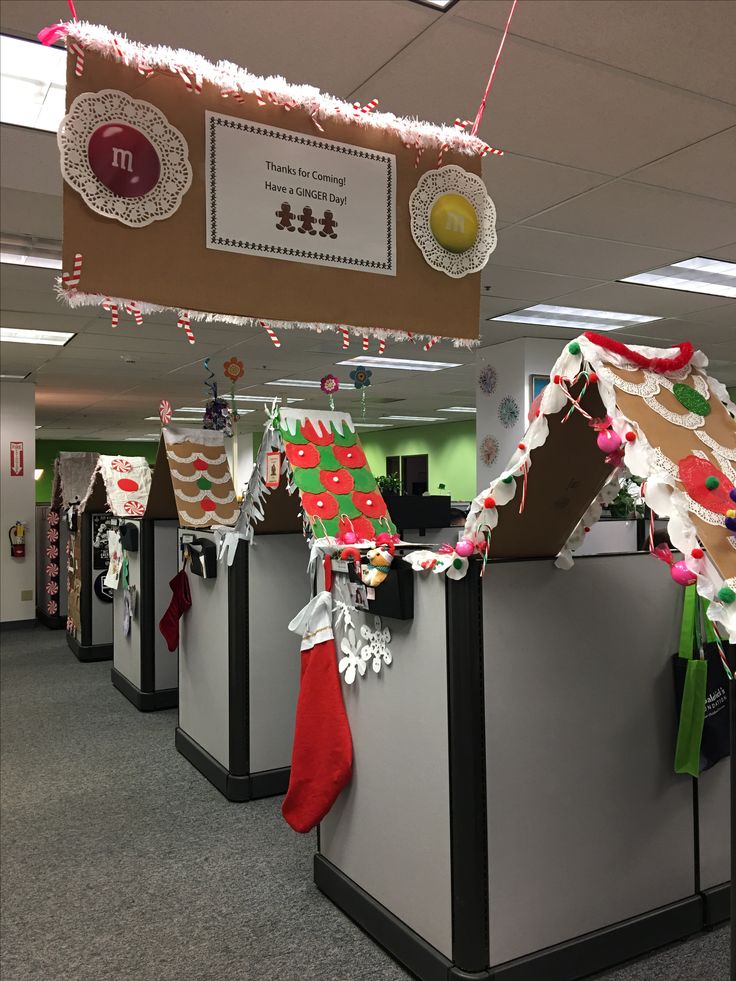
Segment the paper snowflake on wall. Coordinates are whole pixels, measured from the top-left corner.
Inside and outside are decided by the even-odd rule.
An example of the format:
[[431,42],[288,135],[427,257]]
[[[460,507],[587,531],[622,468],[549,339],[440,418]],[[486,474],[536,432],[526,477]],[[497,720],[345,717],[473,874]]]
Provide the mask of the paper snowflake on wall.
[[392,656],[388,645],[391,639],[391,634],[389,628],[382,628],[380,617],[376,616],[374,620],[374,628],[372,629],[366,624],[362,625],[360,630],[361,636],[367,643],[361,649],[361,656],[365,661],[372,660],[372,668],[375,673],[379,673],[383,664],[389,666],[392,662]]
[[482,439],[479,448],[479,457],[481,461],[485,466],[489,466],[493,464],[497,457],[499,449],[499,444],[495,437],[488,435]]
[[495,369],[490,365],[485,365],[479,373],[478,380],[479,390],[486,395],[491,395],[495,389],[497,381],[497,374]]
[[351,684],[355,681],[357,674],[364,675],[366,670],[366,664],[359,649],[354,628],[351,624],[346,631],[346,635],[342,640],[340,646],[343,656],[338,663],[338,671],[344,676],[345,684]]
[[501,401],[499,405],[498,412],[499,419],[505,428],[510,428],[518,421],[520,413],[518,404],[514,398],[510,396],[506,396]]

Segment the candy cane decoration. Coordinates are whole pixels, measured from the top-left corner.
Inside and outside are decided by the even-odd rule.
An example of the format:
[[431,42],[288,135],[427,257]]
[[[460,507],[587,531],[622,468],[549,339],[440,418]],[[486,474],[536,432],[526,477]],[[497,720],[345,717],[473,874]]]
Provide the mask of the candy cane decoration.
[[189,313],[182,311],[176,325],[183,329],[187,339],[190,344],[195,344],[195,339],[194,334],[191,328]]
[[347,350],[349,347],[349,332],[347,328],[342,326],[337,328],[342,336],[342,350]]
[[362,339],[362,347],[363,351],[367,351],[369,348],[369,337],[365,335]]
[[77,252],[74,257],[73,270],[71,274],[66,273],[62,273],[62,282],[65,288],[69,289],[73,289],[77,287],[79,283],[81,275],[83,259],[83,255]]
[[379,356],[384,354],[386,346],[386,344],[385,340],[381,339],[380,341],[379,339],[378,354]]
[[69,50],[76,55],[75,66],[75,75],[78,77],[82,77],[84,70],[85,56],[84,51],[78,43],[73,42],[69,44]]
[[[189,73],[180,66],[176,66],[176,70],[184,82],[189,92],[193,92],[196,94],[201,94],[203,85],[202,78],[201,76],[193,72]],[[193,80],[189,77],[191,73]]]
[[379,99],[373,99],[361,107],[359,102],[353,102],[353,108],[356,115],[364,115],[370,113],[379,105]]
[[501,156],[504,155],[504,151],[500,149],[492,147],[487,144],[483,144],[483,147],[480,153],[481,157],[484,157],[489,154]]
[[423,347],[423,351],[429,351],[439,342],[440,338],[438,337],[432,337]]
[[445,152],[449,149],[449,142],[444,142],[441,146],[438,156],[436,166],[438,170],[442,165]]
[[[234,88],[226,88],[221,90],[221,96],[224,98],[233,98],[237,102],[242,104],[244,101],[244,97],[243,93],[239,90]],[[260,105],[260,99],[259,102]]]
[[281,343],[277,336],[275,332],[268,324],[263,321],[259,321],[260,325],[264,328],[276,349],[281,347]]
[[103,302],[102,305],[105,310],[111,313],[111,326],[113,329],[118,327],[119,321],[119,312],[118,305],[112,301],[108,296]]
[[154,69],[149,67],[142,61],[138,63],[137,68],[138,73],[144,77],[147,78],[154,74]]
[[143,315],[135,302],[131,302],[130,304],[126,304],[125,308],[128,314],[133,317],[137,326],[142,326],[143,322]]
[[114,35],[112,39],[112,44],[114,48],[115,52],[115,57],[119,60],[127,64],[127,60],[124,55],[117,38]]

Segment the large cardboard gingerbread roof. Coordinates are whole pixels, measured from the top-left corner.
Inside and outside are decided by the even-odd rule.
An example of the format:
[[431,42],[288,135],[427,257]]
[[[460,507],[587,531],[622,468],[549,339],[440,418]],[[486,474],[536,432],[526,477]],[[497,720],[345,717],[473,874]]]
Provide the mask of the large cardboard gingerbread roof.
[[224,434],[220,431],[181,428],[170,426],[164,429],[158,451],[146,516],[157,518],[172,518],[177,516],[182,527],[202,529],[217,525],[229,526],[235,522],[239,508],[225,449]]
[[618,491],[617,477],[624,467],[644,481],[643,498],[657,516],[669,518],[668,535],[697,580],[700,593],[712,601],[708,615],[726,626],[732,641],[736,641],[736,601],[724,601],[736,587],[736,525],[732,509],[736,509],[736,409],[724,386],[706,373],[707,357],[686,343],[671,349],[627,346],[607,336],[586,332],[568,345],[556,363],[526,433],[503,473],[472,504],[464,534],[478,543],[490,536],[490,557],[557,556],[560,567],[568,567],[587,530]]
[[54,464],[54,474],[52,494],[52,503],[54,507],[66,507],[75,502],[80,502],[88,492],[92,476],[97,465],[98,454],[91,452],[73,452],[61,451]]
[[104,455],[100,454],[87,493],[81,505],[81,509],[96,512],[108,510],[116,517],[140,517],[144,515],[151,485],[151,469],[146,459],[140,456],[130,457],[119,455]]

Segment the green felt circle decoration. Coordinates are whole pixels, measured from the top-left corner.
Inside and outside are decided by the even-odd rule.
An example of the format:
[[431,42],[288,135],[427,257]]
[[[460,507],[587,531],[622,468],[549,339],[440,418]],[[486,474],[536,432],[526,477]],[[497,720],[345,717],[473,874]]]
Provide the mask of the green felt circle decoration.
[[338,504],[338,517],[343,515],[351,519],[359,517],[362,514],[353,502],[351,496],[349,495],[335,495],[335,498]]
[[717,477],[710,475],[705,480],[705,485],[708,490],[714,490],[718,488],[720,484],[720,482]]
[[320,462],[319,467],[324,470],[335,471],[341,469],[342,465],[338,462],[330,445],[327,445],[319,447],[320,455]]
[[689,411],[701,416],[707,416],[711,413],[711,408],[708,401],[693,388],[685,383],[678,383],[674,385],[672,390],[675,397],[680,404]]
[[293,473],[293,478],[296,485],[300,490],[309,493],[321,493],[324,489],[319,477],[319,470],[315,468],[294,468]]
[[362,492],[369,492],[374,490],[377,486],[375,478],[368,468],[363,468],[352,471],[354,482],[355,490]]
[[727,586],[723,586],[718,592],[717,595],[718,599],[725,604],[732,604],[736,599],[736,592],[731,588]]
[[570,354],[574,355],[578,355],[581,350],[579,343],[576,341],[572,341],[568,346],[568,350]]

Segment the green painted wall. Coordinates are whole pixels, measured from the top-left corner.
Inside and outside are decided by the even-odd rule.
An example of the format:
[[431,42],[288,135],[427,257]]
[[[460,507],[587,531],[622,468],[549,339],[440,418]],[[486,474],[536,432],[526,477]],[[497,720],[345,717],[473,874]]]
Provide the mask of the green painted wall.
[[427,454],[429,465],[429,490],[435,493],[438,483],[443,482],[454,500],[470,500],[476,495],[476,446],[475,419],[453,423],[430,425],[389,430],[359,430],[360,438],[373,473],[378,476],[386,473],[385,456],[400,455]]
[[54,462],[60,451],[79,452],[93,452],[112,455],[121,453],[132,456],[144,456],[152,466],[155,461],[158,445],[157,441],[126,441],[122,443],[117,441],[81,440],[36,440],[36,467],[45,470],[42,476],[36,483],[36,503],[49,503],[51,495]]

